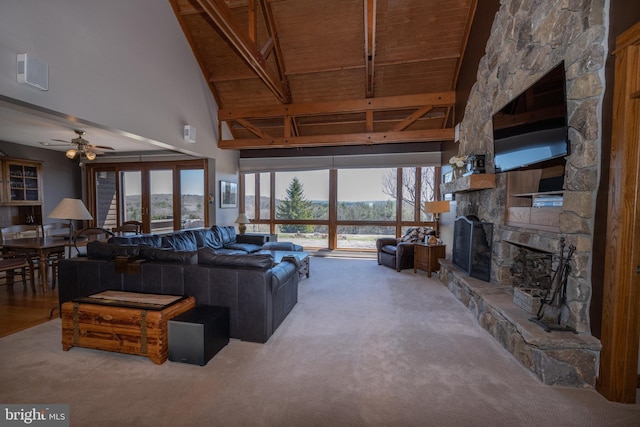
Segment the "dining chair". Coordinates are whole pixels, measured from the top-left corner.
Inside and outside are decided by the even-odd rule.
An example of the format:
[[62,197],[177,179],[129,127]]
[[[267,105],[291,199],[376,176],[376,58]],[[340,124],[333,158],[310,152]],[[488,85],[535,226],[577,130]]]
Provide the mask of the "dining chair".
[[[58,223],[43,224],[43,233],[45,237],[65,238],[68,239],[70,228],[70,224],[67,222],[56,222]],[[48,268],[51,268],[51,283],[52,289],[55,289],[57,281],[57,270],[59,261],[65,258],[65,254],[66,248],[62,247],[49,253],[48,262]],[[70,247],[70,241],[69,243],[69,249]]]
[[11,239],[25,238],[34,237],[40,237],[42,234],[42,229],[40,225],[13,225],[0,228],[0,236],[3,241]]
[[142,223],[137,221],[125,221],[118,227],[114,227],[111,231],[115,233],[127,234],[131,233],[136,234],[142,234]]
[[73,246],[75,247],[77,256],[80,257],[86,256],[86,251],[81,251],[78,245],[80,243],[83,247],[90,241],[98,240],[101,241],[105,241],[114,236],[114,233],[110,231],[103,228],[97,227],[90,227],[79,230],[75,234],[73,240]]
[[70,226],[69,222],[55,222],[57,223],[43,224],[43,230],[44,236],[51,237],[51,236],[60,237],[68,237]]
[[0,272],[5,273],[6,284],[12,286],[15,282],[15,276],[16,274],[20,275],[26,289],[27,283],[27,278],[30,277],[32,292],[36,293],[35,286],[35,280],[33,275],[33,271],[26,255],[24,254],[2,254],[0,261]]
[[[0,239],[3,243],[7,240],[23,238],[30,238],[42,236],[42,227],[39,225],[13,225],[0,228]],[[2,253],[2,259],[9,259],[19,257],[27,257],[29,272],[30,275],[35,282],[35,272],[38,266],[39,258],[36,251],[25,254],[9,251],[3,248]]]

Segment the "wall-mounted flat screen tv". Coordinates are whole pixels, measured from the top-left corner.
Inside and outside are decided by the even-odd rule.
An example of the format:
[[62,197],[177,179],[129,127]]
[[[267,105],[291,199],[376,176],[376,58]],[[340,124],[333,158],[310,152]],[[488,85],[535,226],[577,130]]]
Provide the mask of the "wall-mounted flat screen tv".
[[497,173],[521,168],[565,156],[569,154],[565,70],[562,62],[493,115],[494,161]]

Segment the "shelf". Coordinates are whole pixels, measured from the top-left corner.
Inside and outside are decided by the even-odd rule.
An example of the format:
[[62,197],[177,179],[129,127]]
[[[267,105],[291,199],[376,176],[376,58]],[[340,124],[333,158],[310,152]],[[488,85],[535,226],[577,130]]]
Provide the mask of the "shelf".
[[441,184],[441,193],[445,194],[452,193],[463,193],[487,189],[495,188],[495,174],[474,174],[456,179],[452,182]]
[[536,191],[540,185],[540,180],[544,177],[550,177],[563,173],[563,169],[557,168],[537,169],[522,171],[507,172],[506,178],[507,196],[505,202],[505,224],[508,226],[554,232],[560,232],[560,215],[562,211],[562,206],[552,206],[532,207],[535,196],[563,195],[564,191],[560,190],[541,192]]
[[540,192],[526,193],[514,194],[511,196],[516,197],[531,197],[535,196],[556,195],[563,195],[565,191],[550,191],[548,192]]

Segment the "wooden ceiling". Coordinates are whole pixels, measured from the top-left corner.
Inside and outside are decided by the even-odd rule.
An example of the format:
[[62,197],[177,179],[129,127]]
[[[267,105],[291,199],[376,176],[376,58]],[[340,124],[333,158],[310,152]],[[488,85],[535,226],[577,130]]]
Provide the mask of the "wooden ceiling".
[[218,120],[227,123],[234,139],[217,141],[220,148],[244,150],[252,149],[431,142],[439,143],[453,139],[455,87],[478,0],[169,0],[219,107]]

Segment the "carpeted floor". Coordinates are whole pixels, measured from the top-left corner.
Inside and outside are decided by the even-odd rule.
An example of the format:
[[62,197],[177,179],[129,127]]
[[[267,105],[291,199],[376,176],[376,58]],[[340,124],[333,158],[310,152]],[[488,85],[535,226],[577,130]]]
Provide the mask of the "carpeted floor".
[[142,357],[77,348],[62,352],[59,319],[4,338],[0,339],[0,403],[69,403],[72,426],[255,426],[538,426],[548,424],[567,426],[640,426],[640,406],[611,403],[593,390],[544,386],[476,324],[469,312],[436,278],[428,279],[425,273],[408,270],[398,273],[369,259],[312,258],[310,279],[302,280],[298,305],[265,345],[234,340],[204,367],[168,362],[159,366]]

